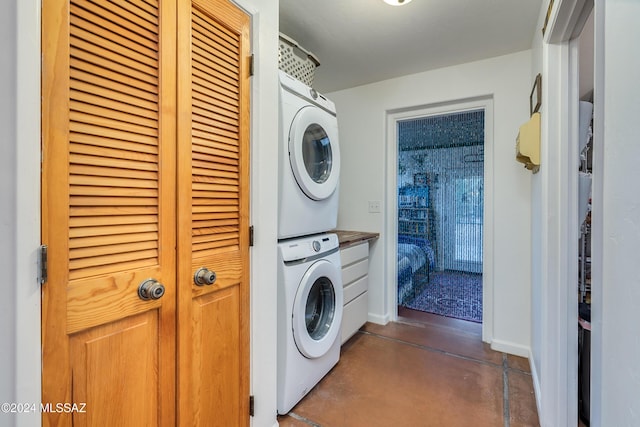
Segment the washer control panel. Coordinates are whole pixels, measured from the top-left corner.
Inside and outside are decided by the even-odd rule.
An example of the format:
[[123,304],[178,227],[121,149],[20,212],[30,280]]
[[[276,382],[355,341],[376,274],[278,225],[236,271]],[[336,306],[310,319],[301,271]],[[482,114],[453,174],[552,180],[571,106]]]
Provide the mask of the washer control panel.
[[309,257],[314,256],[334,250],[339,247],[339,242],[336,234],[324,234],[320,235],[317,235],[305,237],[288,239],[279,243],[279,248],[281,252],[283,261],[292,261],[301,260]]

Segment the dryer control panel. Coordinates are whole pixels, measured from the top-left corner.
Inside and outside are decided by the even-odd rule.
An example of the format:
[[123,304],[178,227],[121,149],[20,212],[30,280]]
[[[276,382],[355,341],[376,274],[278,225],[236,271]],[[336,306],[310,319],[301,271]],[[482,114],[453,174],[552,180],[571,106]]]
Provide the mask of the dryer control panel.
[[322,234],[299,238],[295,238],[283,241],[278,245],[281,252],[283,261],[288,262],[301,260],[326,254],[328,252],[332,252],[340,248],[337,234]]
[[334,102],[327,98],[322,94],[298,80],[283,71],[279,71],[280,81],[283,88],[288,91],[327,111],[333,115],[336,115],[336,108]]

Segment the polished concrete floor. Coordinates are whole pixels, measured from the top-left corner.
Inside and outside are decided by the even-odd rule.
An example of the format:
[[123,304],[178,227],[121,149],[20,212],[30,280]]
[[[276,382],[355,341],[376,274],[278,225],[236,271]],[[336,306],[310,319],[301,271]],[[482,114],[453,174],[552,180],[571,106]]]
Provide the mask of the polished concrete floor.
[[288,414],[278,418],[280,426],[287,427],[400,427],[435,426],[439,427],[474,426],[492,426],[522,427],[539,425],[529,365],[526,359],[493,351],[481,341],[481,326],[470,322],[452,321],[436,316],[418,321],[410,316],[384,326],[368,323],[342,347],[341,359],[329,374]]

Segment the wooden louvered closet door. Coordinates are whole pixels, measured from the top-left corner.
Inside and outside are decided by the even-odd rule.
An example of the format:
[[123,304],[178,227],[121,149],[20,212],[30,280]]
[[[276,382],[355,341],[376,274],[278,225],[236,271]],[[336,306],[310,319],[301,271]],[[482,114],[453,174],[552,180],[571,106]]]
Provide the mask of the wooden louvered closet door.
[[[180,0],[120,2],[49,0],[43,2],[42,47],[43,51],[42,112],[43,146],[42,193],[42,237],[49,249],[48,278],[42,289],[43,403],[77,403],[85,412],[43,414],[43,425],[113,426],[192,425],[230,426],[248,425],[248,111],[248,18],[226,0],[207,1],[195,8]],[[138,294],[139,284],[150,278],[164,285],[165,294],[160,299],[142,300]],[[216,284],[200,288],[193,284],[193,271],[197,262],[217,272]],[[191,19],[194,23],[193,63],[192,67],[190,45]],[[187,25],[178,19],[186,13],[190,16]],[[178,47],[189,46],[187,51],[178,53]]]
[[[223,427],[248,425],[249,401],[249,251],[249,194],[249,121],[249,21],[247,15],[225,0],[188,0],[180,2],[178,10],[178,143],[180,147],[178,162],[178,211],[179,233],[178,245],[179,297],[179,417],[183,425],[219,426]],[[213,285],[196,286],[193,279],[195,272],[202,267],[215,271],[217,278]]]

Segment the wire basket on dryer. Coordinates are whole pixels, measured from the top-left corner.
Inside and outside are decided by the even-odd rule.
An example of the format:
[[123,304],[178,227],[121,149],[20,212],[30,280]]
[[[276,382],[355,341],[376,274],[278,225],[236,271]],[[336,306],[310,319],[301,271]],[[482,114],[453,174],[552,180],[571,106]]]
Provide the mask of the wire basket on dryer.
[[314,73],[316,68],[320,65],[319,61],[315,55],[299,46],[296,41],[281,33],[279,34],[279,68],[283,71],[304,83],[308,86],[313,86]]

